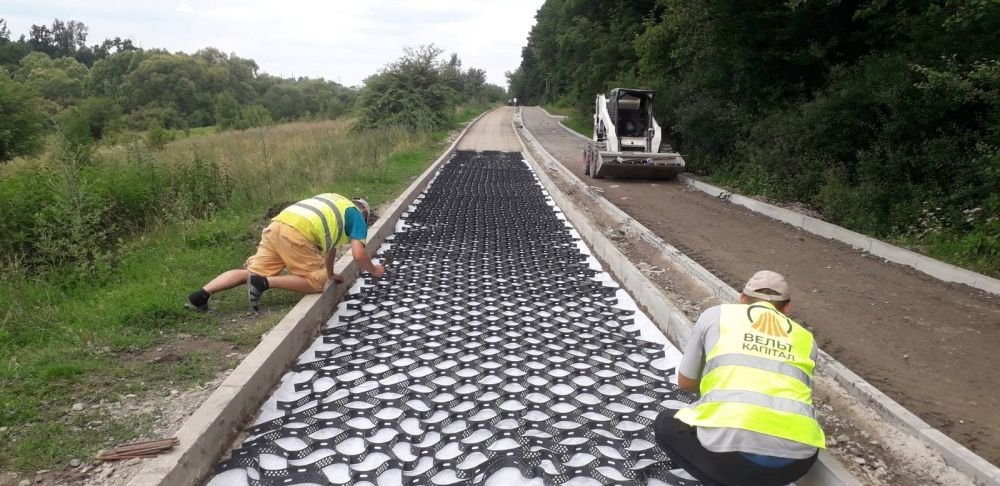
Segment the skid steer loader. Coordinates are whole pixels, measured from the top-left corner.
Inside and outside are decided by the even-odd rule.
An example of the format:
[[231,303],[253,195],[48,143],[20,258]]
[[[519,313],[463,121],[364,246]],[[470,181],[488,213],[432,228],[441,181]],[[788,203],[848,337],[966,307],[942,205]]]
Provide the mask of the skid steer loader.
[[598,94],[596,98],[592,141],[587,143],[583,156],[586,174],[599,179],[607,177],[624,178],[667,179],[675,177],[684,170],[685,163],[682,157],[667,144],[662,143],[662,131],[653,116],[653,91],[623,88],[614,88],[608,95]]

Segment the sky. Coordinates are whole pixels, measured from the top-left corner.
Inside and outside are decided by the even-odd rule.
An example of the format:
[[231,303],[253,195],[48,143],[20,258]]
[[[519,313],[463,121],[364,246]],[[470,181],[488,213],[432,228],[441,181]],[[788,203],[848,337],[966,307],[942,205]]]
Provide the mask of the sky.
[[418,1],[384,0],[343,1],[339,0],[199,0],[124,2],[120,0],[4,0],[0,16],[6,19],[13,38],[28,34],[31,24],[51,25],[53,19],[80,21],[89,27],[88,45],[98,44],[108,37],[131,38],[137,46],[190,53],[209,46],[255,60],[263,72],[284,77],[322,77],[349,86],[361,85],[365,78],[401,56],[404,48],[432,43],[445,50],[445,56],[457,53],[465,68],[474,67],[486,70],[489,83],[506,86],[505,72],[515,70],[520,63],[520,54],[543,0],[422,0]]

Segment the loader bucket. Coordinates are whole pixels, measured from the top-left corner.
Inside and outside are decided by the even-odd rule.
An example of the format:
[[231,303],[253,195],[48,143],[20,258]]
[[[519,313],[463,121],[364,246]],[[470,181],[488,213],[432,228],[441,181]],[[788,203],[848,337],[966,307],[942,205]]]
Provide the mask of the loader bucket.
[[684,171],[685,163],[682,157],[676,153],[649,153],[627,152],[598,152],[599,156],[592,175],[596,178],[603,178],[608,177],[626,179],[672,179]]

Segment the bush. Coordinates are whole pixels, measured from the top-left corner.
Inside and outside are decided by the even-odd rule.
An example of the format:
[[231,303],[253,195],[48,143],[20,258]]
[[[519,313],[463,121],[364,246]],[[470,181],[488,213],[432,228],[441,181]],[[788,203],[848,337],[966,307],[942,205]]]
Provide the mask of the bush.
[[7,237],[1,240],[0,250],[9,264],[14,262],[31,267],[72,266],[86,270],[109,262],[114,258],[119,238],[147,229],[151,224],[171,218],[207,218],[228,202],[232,189],[230,180],[217,164],[194,153],[189,159],[174,161],[169,168],[138,147],[132,146],[123,160],[110,158],[96,159],[90,164],[77,164],[71,159],[62,159],[18,167],[6,172],[0,180],[0,198],[11,202],[0,206],[0,229]]
[[129,146],[125,160],[104,160],[98,165],[92,168],[87,175],[91,180],[92,191],[99,195],[105,202],[114,208],[112,223],[121,235],[145,229],[163,215],[163,207],[168,200],[169,175],[161,164],[135,144]]
[[431,131],[448,126],[450,112],[458,93],[447,84],[442,74],[443,64],[437,59],[443,51],[433,46],[423,46],[418,49],[407,49],[405,55],[365,81],[365,86],[358,101],[361,113],[357,126],[360,130],[397,125],[420,131]]
[[77,107],[66,109],[58,118],[59,141],[61,142],[60,153],[69,163],[85,165],[89,163],[93,145],[95,141],[92,137],[89,121],[85,112]]
[[122,109],[119,105],[109,98],[97,97],[91,97],[86,99],[75,108],[80,111],[87,122],[91,137],[95,140],[101,140],[110,132],[120,129],[122,124]]
[[35,221],[35,214],[41,208],[49,204],[54,197],[53,188],[49,182],[50,174],[46,167],[39,167],[33,164],[7,169],[0,177],[0,200],[5,201],[0,206],[0,231],[4,236],[0,241],[0,254],[6,260],[22,260],[30,258],[34,252],[34,244],[39,239]]
[[168,143],[173,140],[173,133],[158,125],[154,125],[146,132],[146,142],[148,147],[155,150],[162,150],[166,145]]
[[34,224],[36,236],[32,256],[36,264],[63,265],[70,264],[82,269],[90,269],[105,263],[109,255],[107,250],[116,233],[113,217],[114,204],[92,189],[94,174],[85,172],[69,164],[50,167],[51,174],[48,180],[50,200],[34,214]]
[[149,106],[133,112],[127,116],[127,127],[133,130],[146,130],[153,126],[156,126],[169,129],[181,129],[186,127],[184,119],[176,109],[171,107],[153,106]]
[[221,170],[217,163],[206,159],[195,151],[189,161],[182,161],[171,169],[172,173],[170,178],[171,190],[170,198],[174,203],[174,208],[176,216],[200,219],[208,217],[228,202],[231,189],[231,181]]
[[236,128],[244,129],[264,126],[269,125],[272,121],[271,112],[263,106],[258,104],[254,104],[245,107],[240,111],[238,119],[236,123]]
[[44,104],[37,92],[25,85],[10,79],[6,73],[0,73],[0,162],[6,161],[16,156],[32,154],[41,149],[43,138],[46,128],[46,115],[44,109]]
[[223,93],[217,97],[215,107],[215,121],[220,129],[227,129],[234,128],[237,124],[240,112],[237,100],[231,95],[227,93]]

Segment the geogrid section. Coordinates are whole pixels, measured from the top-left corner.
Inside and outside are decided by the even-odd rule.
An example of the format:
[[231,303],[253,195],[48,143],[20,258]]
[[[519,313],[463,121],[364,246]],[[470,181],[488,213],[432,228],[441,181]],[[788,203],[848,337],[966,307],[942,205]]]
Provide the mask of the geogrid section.
[[317,342],[299,361],[232,457],[220,464],[211,485],[239,482],[255,485],[316,484],[364,484],[461,485],[488,484],[646,484],[648,479],[678,485],[697,484],[670,471],[674,467],[654,443],[651,425],[658,412],[691,401],[667,380],[673,363],[664,358],[664,344],[641,340],[635,311],[622,308],[617,288],[598,269],[518,152],[459,152],[441,169],[426,192],[415,201],[383,248],[395,258],[390,271],[380,280],[367,275],[356,284]]

